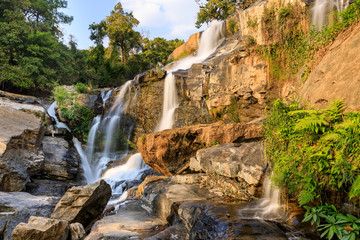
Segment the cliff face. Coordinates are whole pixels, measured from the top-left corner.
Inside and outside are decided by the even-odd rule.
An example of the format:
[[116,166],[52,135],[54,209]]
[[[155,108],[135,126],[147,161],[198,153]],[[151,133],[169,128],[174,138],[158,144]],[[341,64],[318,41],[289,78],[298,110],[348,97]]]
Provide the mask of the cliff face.
[[315,105],[319,108],[323,107],[333,100],[339,99],[343,99],[346,105],[348,110],[360,110],[360,63],[360,57],[359,53],[360,49],[360,24],[352,27],[338,37],[322,54],[318,56],[318,63],[312,70],[307,80],[299,89],[299,94],[302,99],[311,105]]

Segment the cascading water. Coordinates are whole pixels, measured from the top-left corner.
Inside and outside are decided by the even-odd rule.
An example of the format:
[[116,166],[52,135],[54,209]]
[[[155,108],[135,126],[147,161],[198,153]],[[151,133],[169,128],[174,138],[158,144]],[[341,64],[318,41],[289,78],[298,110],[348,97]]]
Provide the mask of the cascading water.
[[[104,117],[98,116],[94,118],[88,137],[87,145],[84,150],[80,149],[78,150],[83,162],[84,175],[88,183],[94,182],[101,178],[104,179],[111,185],[114,196],[122,194],[123,188],[127,181],[139,180],[144,170],[148,169],[142,159],[140,154],[135,154],[129,158],[125,164],[106,170],[110,162],[118,161],[125,158],[128,154],[128,140],[130,137],[135,123],[126,118],[126,113],[132,101],[135,100],[136,94],[132,99],[130,95],[134,81],[127,81],[121,88],[112,106]],[[103,100],[104,107],[106,102],[111,96],[113,90],[101,93]]]
[[335,10],[339,12],[344,10],[348,7],[349,3],[349,0],[316,0],[314,5],[311,11],[312,11],[312,24],[316,26],[319,29],[323,28],[328,22],[329,13]]
[[224,33],[224,27],[223,23],[215,20],[211,22],[210,26],[201,36],[198,52],[195,56],[191,56],[183,59],[178,62],[168,70],[168,73],[165,79],[164,87],[164,91],[163,110],[162,117],[155,131],[162,131],[160,130],[170,129],[173,127],[175,110],[178,106],[177,94],[175,78],[172,72],[182,69],[186,69],[190,68],[192,64],[202,62],[208,58],[212,54],[216,51],[217,47],[221,44],[225,36]]
[[269,220],[279,219],[284,217],[284,212],[282,209],[280,199],[281,194],[280,189],[276,188],[272,183],[270,179],[266,176],[263,183],[263,191],[262,198],[258,201],[253,204],[249,207],[241,209],[239,213],[240,216],[248,218],[264,219]]

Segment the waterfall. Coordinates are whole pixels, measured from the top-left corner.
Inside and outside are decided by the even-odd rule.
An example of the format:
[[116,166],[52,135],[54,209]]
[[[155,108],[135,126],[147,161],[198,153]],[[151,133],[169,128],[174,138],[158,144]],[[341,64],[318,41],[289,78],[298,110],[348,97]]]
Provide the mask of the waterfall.
[[115,89],[111,89],[111,90],[101,92],[101,96],[103,104],[103,107],[105,107],[107,100],[111,97],[112,93]]
[[328,18],[331,11],[337,10],[339,12],[340,12],[344,10],[348,7],[349,3],[349,0],[316,0],[314,5],[311,10],[312,12],[312,24],[315,25],[318,29],[322,29],[328,22]]
[[157,127],[156,126],[156,131],[159,131],[172,128],[174,123],[174,115],[175,111],[178,106],[176,83],[173,73],[181,69],[189,69],[192,64],[202,62],[207,59],[210,55],[214,53],[218,47],[222,42],[225,36],[224,29],[224,23],[219,21],[213,20],[208,29],[203,33],[202,33],[197,54],[194,56],[187,57],[183,59],[178,62],[168,70],[168,73],[165,79],[164,88],[164,93],[163,108],[162,117]]
[[67,125],[59,121],[56,115],[56,111],[55,110],[57,107],[57,103],[55,100],[47,109],[47,114],[48,112],[49,116],[53,118],[56,124],[55,126],[58,128],[62,128],[67,129],[70,133],[71,131]]
[[285,213],[282,208],[281,202],[280,201],[281,193],[280,189],[276,187],[272,184],[271,179],[266,175],[263,184],[263,188],[262,197],[256,202],[255,202],[249,206],[244,208],[240,210],[239,215],[244,218],[252,219],[271,220],[283,219],[285,217]]

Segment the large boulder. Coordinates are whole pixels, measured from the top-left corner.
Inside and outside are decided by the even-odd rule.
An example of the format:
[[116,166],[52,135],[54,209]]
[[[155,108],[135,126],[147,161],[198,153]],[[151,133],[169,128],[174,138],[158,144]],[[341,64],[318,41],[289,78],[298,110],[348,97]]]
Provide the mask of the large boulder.
[[195,154],[199,149],[209,147],[213,145],[220,144],[246,141],[258,139],[262,137],[262,126],[255,124],[246,124],[234,123],[228,124],[216,123],[218,124],[198,125],[166,130],[146,135],[140,138],[137,143],[138,148],[144,160],[150,167],[166,176],[171,176],[179,171]]
[[346,105],[348,110],[360,110],[360,75],[358,74],[360,71],[360,57],[358,53],[360,49],[359,40],[360,42],[360,25],[358,24],[342,34],[331,44],[323,56],[319,56],[319,61],[317,65],[311,72],[305,83],[300,87],[299,92],[300,97],[308,103],[319,108],[327,107],[332,100],[343,99]]
[[175,127],[213,122],[216,117],[226,121],[226,114],[236,115],[233,121],[238,122],[248,122],[262,115],[268,95],[267,82],[267,65],[265,60],[259,57],[244,47],[237,34],[228,38],[225,43],[219,47],[218,51],[209,59],[206,62],[193,64],[187,71],[179,71],[174,73],[178,92],[179,102],[179,107],[175,113]]
[[143,194],[142,199],[144,202],[143,207],[151,214],[153,214],[164,220],[169,220],[169,218],[173,212],[174,205],[189,201],[203,201],[216,196],[207,189],[195,185],[177,184],[172,182],[170,179],[166,179],[166,180],[149,183],[146,187]]
[[79,169],[79,158],[76,153],[75,150],[70,148],[69,143],[65,139],[56,137],[44,137],[43,141],[44,163],[41,171],[35,174],[42,174],[37,177],[56,180],[66,180],[73,179],[77,176]]
[[74,223],[78,222],[82,224],[85,228],[95,219],[103,212],[111,196],[111,188],[103,179],[95,183],[80,187],[74,187],[68,190],[58,203],[55,208],[54,212],[52,213],[51,218],[56,219],[66,220],[70,223]]
[[186,42],[177,48],[169,55],[168,60],[178,60],[182,58],[187,56],[192,55],[197,51],[200,40],[201,34],[199,31],[198,33],[196,33],[192,34]]
[[92,228],[90,234],[86,238],[86,240],[115,239],[143,239],[149,236],[156,234],[167,222],[153,215],[149,214],[142,206],[143,203],[139,200],[135,201],[130,201],[125,205],[119,208],[116,214],[111,214],[96,222]]
[[43,134],[43,129],[41,123],[41,119],[33,114],[25,112],[5,103],[8,103],[0,98],[0,134],[0,191],[21,191],[25,189],[25,185],[30,179],[29,170],[36,168],[43,162],[44,158],[41,148],[41,142]]
[[30,216],[35,216],[50,217],[51,214],[59,198],[50,197],[44,196],[34,196],[28,193],[24,192],[0,192],[0,239],[4,239],[6,240],[11,239],[11,235],[14,229],[19,223],[23,222],[27,222]]
[[69,233],[69,224],[67,221],[40,217],[31,216],[28,223],[21,223],[17,225],[12,234],[13,240],[34,240],[32,239],[41,240],[49,240],[47,239],[56,240],[67,240]]
[[261,142],[244,142],[242,143],[234,143],[219,145],[209,148],[198,150],[195,157],[190,159],[190,169],[197,171],[202,171],[220,175],[231,178],[236,178],[245,182],[250,185],[259,185],[267,165],[265,160]]

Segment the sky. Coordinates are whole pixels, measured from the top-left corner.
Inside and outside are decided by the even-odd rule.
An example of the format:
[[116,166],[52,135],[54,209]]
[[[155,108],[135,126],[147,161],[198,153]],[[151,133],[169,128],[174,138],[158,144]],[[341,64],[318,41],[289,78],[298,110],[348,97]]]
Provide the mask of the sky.
[[[126,12],[133,12],[133,15],[141,22],[136,30],[146,37],[152,38],[161,37],[168,39],[168,40],[178,38],[186,41],[191,34],[201,31],[195,27],[196,16],[199,8],[195,0],[121,0],[122,5]],[[87,27],[94,22],[97,23],[106,18],[119,0],[68,0],[68,8],[61,11],[66,14],[75,17],[71,25],[62,25],[60,26],[64,34],[64,42],[68,43],[70,34],[74,36],[78,49],[86,49],[95,44],[89,39],[90,33]]]

